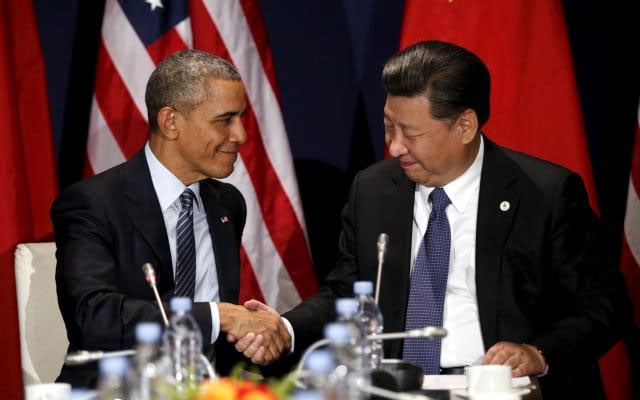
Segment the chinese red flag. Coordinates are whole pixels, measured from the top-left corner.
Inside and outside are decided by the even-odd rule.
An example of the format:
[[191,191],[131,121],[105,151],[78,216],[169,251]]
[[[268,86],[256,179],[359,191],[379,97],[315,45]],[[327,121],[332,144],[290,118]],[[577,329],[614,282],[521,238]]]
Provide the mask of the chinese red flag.
[[596,205],[596,198],[567,32],[560,0],[538,1],[513,1],[491,0],[476,1],[460,0],[406,0],[400,45],[401,49],[420,40],[440,40],[455,43],[472,51],[485,62],[491,72],[491,115],[488,123],[483,129],[489,138],[501,145],[560,164],[580,174],[587,187],[592,205]]
[[3,347],[0,359],[0,386],[4,399],[22,399],[22,381],[16,295],[13,258],[16,244],[29,241],[50,240],[52,231],[49,216],[49,210],[57,189],[54,157],[43,62],[32,1],[11,0],[0,3],[0,94],[0,130],[3,134],[3,142],[0,148],[0,197],[2,201],[0,208],[0,281],[2,285],[0,292],[0,307],[2,311],[2,328],[0,332],[0,342]]

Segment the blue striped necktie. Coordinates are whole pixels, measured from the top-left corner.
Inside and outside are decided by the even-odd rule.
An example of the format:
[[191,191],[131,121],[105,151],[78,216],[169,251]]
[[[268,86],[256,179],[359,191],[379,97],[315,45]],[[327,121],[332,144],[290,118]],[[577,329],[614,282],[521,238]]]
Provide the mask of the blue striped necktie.
[[194,193],[191,189],[186,188],[180,197],[181,206],[176,229],[177,233],[176,256],[176,267],[174,297],[189,297],[193,300],[195,289],[196,252],[193,225],[193,204],[195,197]]
[[[434,188],[429,197],[432,208],[429,218],[427,229],[417,255],[411,276],[409,299],[407,308],[405,329],[415,329],[427,326],[442,326],[444,302],[448,276],[451,241],[451,235],[449,223],[446,214],[446,208],[450,204],[450,200],[442,188]],[[403,358],[419,365],[423,368],[426,374],[439,374],[440,364],[441,344],[440,340],[411,339],[405,339],[403,353]]]

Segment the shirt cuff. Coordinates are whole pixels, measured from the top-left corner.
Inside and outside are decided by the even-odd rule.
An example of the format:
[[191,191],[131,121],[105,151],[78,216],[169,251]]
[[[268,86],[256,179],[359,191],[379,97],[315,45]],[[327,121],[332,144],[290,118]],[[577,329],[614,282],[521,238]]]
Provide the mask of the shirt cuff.
[[218,307],[216,302],[209,302],[210,307],[211,311],[212,322],[211,327],[211,339],[210,343],[213,344],[217,339],[219,335],[220,331],[220,316]]
[[281,317],[283,322],[285,325],[291,337],[291,344],[290,353],[292,353],[294,352],[295,344],[295,338],[294,331],[291,324],[286,318],[282,317]]
[[545,366],[544,371],[540,374],[536,376],[538,377],[542,377],[548,374],[549,369],[549,365],[547,362],[546,356],[545,355],[540,348],[536,345],[530,344],[530,346],[534,348],[541,356],[542,357],[545,364]]
[[538,375],[538,377],[542,377],[547,375],[549,370],[549,366],[550,365],[546,364],[545,368],[542,374]]

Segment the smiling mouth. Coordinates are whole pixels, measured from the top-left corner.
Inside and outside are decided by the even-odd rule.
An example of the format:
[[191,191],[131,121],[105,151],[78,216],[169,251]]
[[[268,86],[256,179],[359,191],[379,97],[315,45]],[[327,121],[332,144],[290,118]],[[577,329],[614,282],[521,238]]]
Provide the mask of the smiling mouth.
[[216,152],[230,155],[237,155],[239,151],[240,150],[234,149],[220,149]]

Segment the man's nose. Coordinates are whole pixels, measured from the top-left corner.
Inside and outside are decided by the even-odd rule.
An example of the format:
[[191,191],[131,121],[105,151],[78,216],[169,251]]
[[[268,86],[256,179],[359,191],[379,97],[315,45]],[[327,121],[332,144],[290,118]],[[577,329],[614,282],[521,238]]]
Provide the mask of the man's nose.
[[407,151],[401,139],[397,135],[390,139],[388,149],[389,147],[389,154],[393,157],[398,157],[406,153]]
[[239,121],[235,124],[234,128],[231,133],[230,139],[231,141],[236,143],[243,144],[248,140],[248,135],[242,121]]

